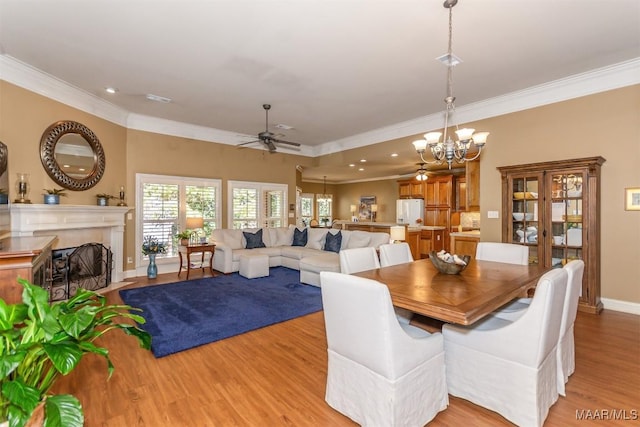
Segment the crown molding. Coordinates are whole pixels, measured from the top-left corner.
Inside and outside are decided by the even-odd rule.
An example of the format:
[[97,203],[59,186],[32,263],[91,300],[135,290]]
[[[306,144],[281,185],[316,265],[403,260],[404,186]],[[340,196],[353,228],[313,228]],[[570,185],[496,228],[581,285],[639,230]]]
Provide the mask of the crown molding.
[[[456,108],[451,125],[475,121],[550,104],[597,93],[633,85],[640,83],[640,57],[634,59],[528,88]],[[320,156],[391,140],[424,133],[442,128],[443,120],[443,112],[417,118],[320,145],[314,148],[314,156]]]
[[[127,128],[230,145],[236,145],[256,136],[240,135],[227,131],[131,113],[114,105],[95,95],[82,90],[46,73],[7,55],[0,55],[0,79]],[[484,119],[528,109],[640,83],[640,57],[634,59],[561,79],[456,108],[456,113],[452,125]],[[441,112],[329,142],[315,147],[301,147],[299,151],[283,149],[284,153],[315,157],[418,134],[441,128],[442,124]],[[263,149],[259,146],[249,148]]]
[[7,55],[0,55],[0,79],[4,80],[15,85],[103,119],[122,126],[126,126],[126,122],[129,112],[79,88]]

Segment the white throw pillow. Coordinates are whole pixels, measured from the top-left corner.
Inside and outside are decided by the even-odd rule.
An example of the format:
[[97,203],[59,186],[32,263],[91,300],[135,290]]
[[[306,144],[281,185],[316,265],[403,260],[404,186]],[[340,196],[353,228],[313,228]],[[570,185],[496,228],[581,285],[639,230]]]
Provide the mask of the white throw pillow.
[[293,230],[294,229],[290,228],[281,227],[279,228],[270,229],[274,232],[271,236],[271,241],[273,246],[291,246],[293,239]]
[[367,247],[371,241],[371,237],[369,233],[360,231],[353,231],[349,239],[347,246],[348,249],[355,248],[360,248]]
[[228,245],[232,249],[239,249],[244,248],[245,242],[244,244],[243,239],[242,230],[228,229],[219,230],[222,232],[224,244]]
[[306,246],[308,248],[322,250],[324,243],[325,237],[328,230],[320,228],[308,228],[308,238]]

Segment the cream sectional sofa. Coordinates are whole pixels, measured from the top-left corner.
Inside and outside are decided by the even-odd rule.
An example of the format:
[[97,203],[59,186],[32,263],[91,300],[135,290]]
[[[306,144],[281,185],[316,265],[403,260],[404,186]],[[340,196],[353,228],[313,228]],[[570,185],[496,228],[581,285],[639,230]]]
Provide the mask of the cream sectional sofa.
[[269,256],[269,267],[283,266],[300,271],[300,279],[302,283],[320,286],[319,271],[340,271],[339,253],[325,250],[325,242],[327,233],[336,234],[340,231],[342,238],[340,250],[344,249],[371,246],[376,248],[383,244],[389,243],[390,237],[388,233],[384,233],[317,228],[307,228],[307,242],[305,246],[292,246],[295,226],[276,228],[262,228],[262,241],[265,247],[247,249],[247,240],[242,232],[255,233],[261,229],[217,229],[212,232],[211,241],[216,244],[213,262],[213,269],[223,273],[237,272],[240,267],[240,257],[244,254],[263,254]]

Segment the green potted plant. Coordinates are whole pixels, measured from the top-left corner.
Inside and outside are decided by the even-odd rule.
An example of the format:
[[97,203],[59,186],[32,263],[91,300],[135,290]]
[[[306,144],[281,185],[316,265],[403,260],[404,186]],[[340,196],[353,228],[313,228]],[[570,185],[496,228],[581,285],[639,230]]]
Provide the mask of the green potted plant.
[[109,200],[115,198],[115,197],[106,193],[100,193],[96,195],[97,199],[97,205],[100,206],[108,206],[108,204]]
[[68,300],[50,304],[47,291],[22,279],[17,280],[24,287],[21,304],[7,304],[0,298],[0,423],[7,421],[11,427],[22,427],[31,419],[43,416],[43,427],[81,427],[84,422],[84,411],[78,399],[71,395],[53,395],[48,392],[57,379],[72,372],[85,353],[93,353],[106,358],[109,378],[114,369],[107,349],[96,345],[95,340],[110,330],[119,330],[137,338],[142,348],[149,349],[151,342],[150,335],[133,324],[119,322],[127,318],[141,324],[146,321],[143,317],[131,312],[142,310],[125,305],[108,305],[105,297],[84,289],[79,289],[76,295]]
[[185,230],[176,234],[175,237],[180,241],[180,245],[185,246],[189,244],[190,237],[192,236],[193,232],[194,231],[189,230]]
[[60,197],[66,197],[66,190],[64,189],[59,189],[53,188],[55,189],[44,189],[45,193],[43,194],[44,198],[44,204],[59,204],[60,202]]

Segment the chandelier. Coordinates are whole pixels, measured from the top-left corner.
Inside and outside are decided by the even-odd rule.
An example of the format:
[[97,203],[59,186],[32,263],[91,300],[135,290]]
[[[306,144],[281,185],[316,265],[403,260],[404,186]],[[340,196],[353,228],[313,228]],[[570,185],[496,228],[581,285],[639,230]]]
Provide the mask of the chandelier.
[[[443,6],[449,10],[449,23],[448,46],[447,54],[437,59],[443,61],[447,66],[447,89],[445,101],[446,106],[443,132],[431,132],[424,134],[424,139],[417,140],[412,143],[424,164],[442,164],[446,162],[450,170],[454,161],[461,163],[474,160],[478,158],[486,142],[489,132],[480,132],[474,133],[475,129],[468,128],[456,129],[457,140],[454,141],[451,134],[448,130],[450,117],[455,109],[455,98],[452,92],[452,77],[453,67],[462,61],[452,53],[452,10],[459,0],[445,0]],[[474,157],[467,158],[467,154],[473,143],[478,150]],[[424,157],[424,153],[428,147],[434,160],[428,162]],[[442,143],[439,139],[444,134]]]

